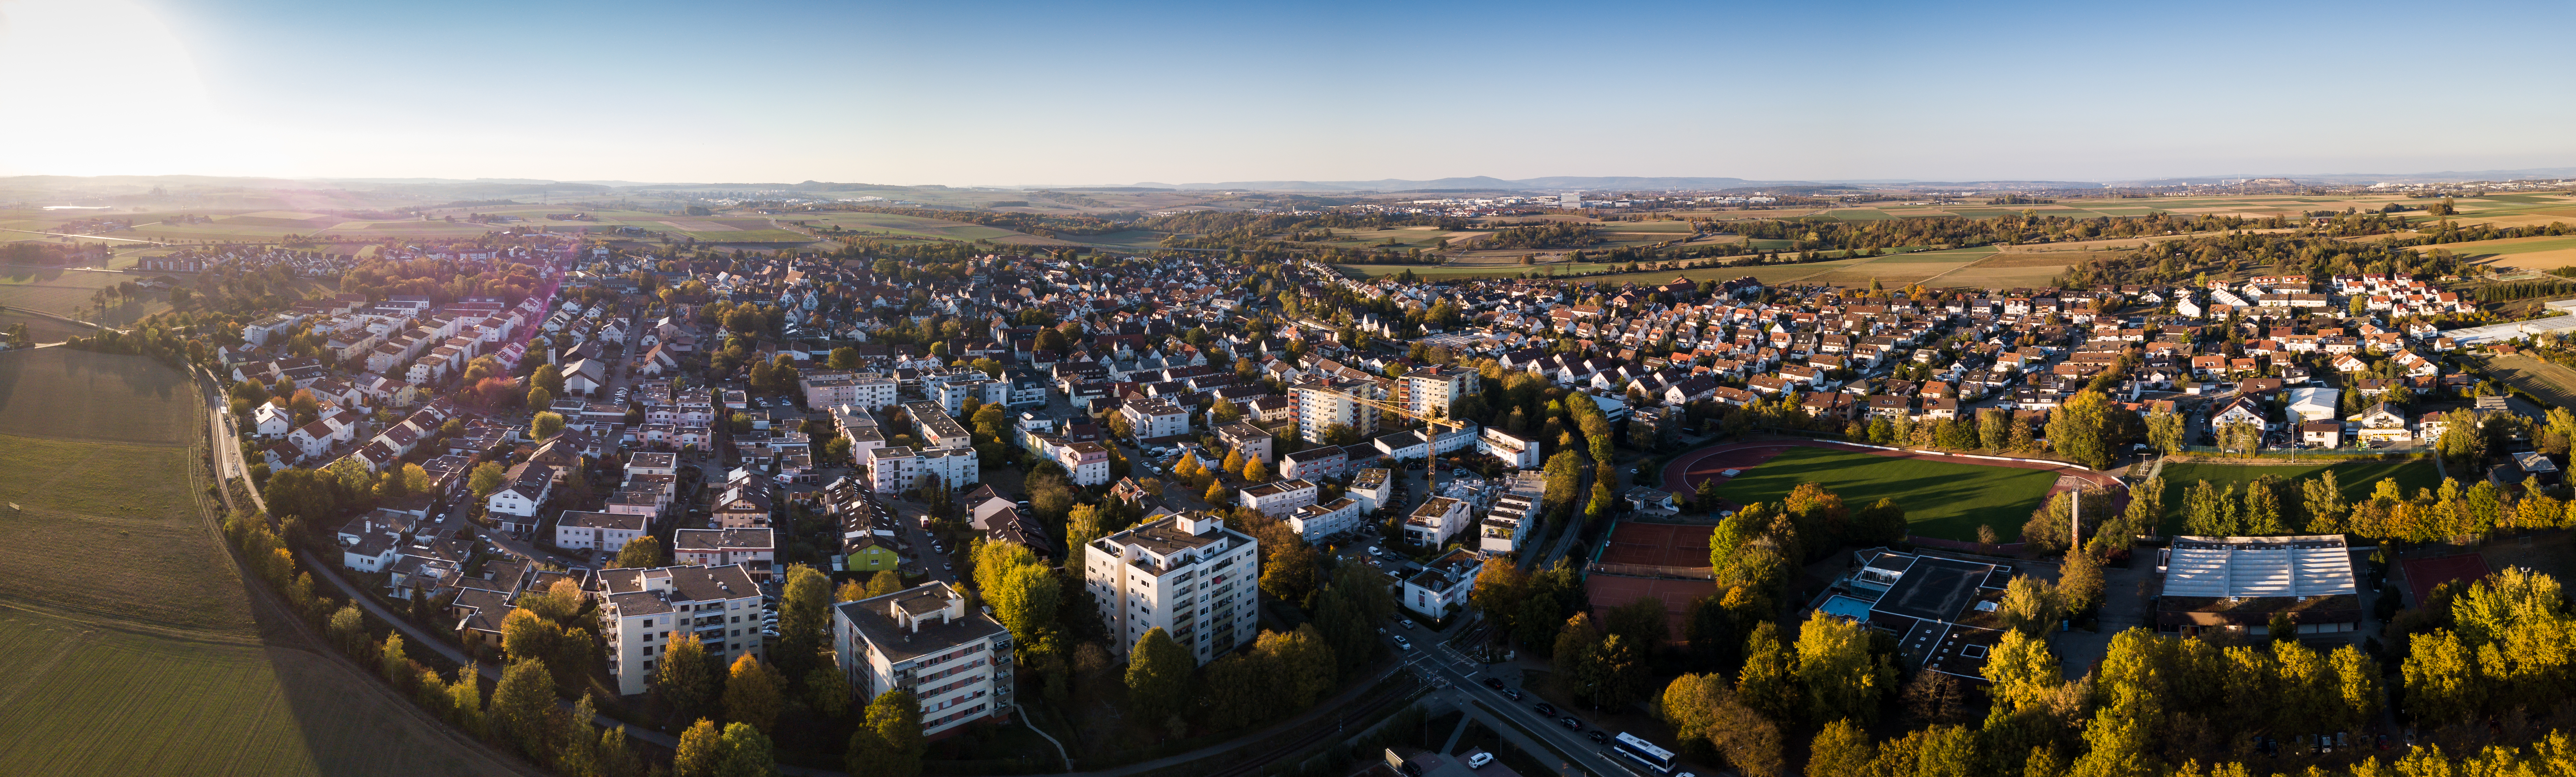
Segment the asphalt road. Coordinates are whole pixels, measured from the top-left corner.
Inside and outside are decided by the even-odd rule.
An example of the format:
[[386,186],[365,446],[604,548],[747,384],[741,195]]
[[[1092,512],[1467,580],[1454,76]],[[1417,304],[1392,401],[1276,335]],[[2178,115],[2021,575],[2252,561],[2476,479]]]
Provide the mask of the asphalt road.
[[[1534,693],[1524,692],[1522,700],[1515,701],[1499,691],[1482,684],[1495,667],[1502,667],[1507,686],[1517,689],[1517,678],[1509,670],[1510,664],[1487,665],[1465,655],[1448,643],[1461,630],[1473,628],[1476,621],[1462,618],[1446,632],[1434,633],[1389,627],[1389,640],[1400,634],[1411,640],[1417,633],[1423,639],[1413,641],[1413,650],[1402,652],[1406,666],[1448,686],[1435,694],[1454,693],[1456,698],[1476,701],[1533,735],[1591,775],[1635,775],[1624,760],[1607,752],[1606,746],[1592,742],[1579,731],[1568,729],[1559,720],[1540,714],[1533,706],[1542,700]],[[1582,718],[1580,711],[1558,710],[1558,717],[1571,716]],[[1536,759],[1553,761],[1554,753],[1530,753]],[[1587,719],[1585,731],[1593,730]]]

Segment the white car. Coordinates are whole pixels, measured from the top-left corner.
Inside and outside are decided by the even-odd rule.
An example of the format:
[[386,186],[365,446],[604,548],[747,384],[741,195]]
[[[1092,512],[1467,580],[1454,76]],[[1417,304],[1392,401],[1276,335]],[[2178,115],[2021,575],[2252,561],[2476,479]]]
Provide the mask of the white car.
[[1484,752],[1477,752],[1469,757],[1466,763],[1469,769],[1478,769],[1493,762],[1495,756],[1490,753]]

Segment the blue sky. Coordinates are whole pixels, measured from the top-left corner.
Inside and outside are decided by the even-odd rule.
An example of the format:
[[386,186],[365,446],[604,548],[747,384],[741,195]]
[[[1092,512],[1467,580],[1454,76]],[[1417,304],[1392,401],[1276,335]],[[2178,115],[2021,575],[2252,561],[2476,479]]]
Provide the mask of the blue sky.
[[[139,98],[188,120],[1,132],[0,173],[186,173],[724,181],[828,180],[968,185],[1674,174],[1753,178],[2076,179],[2275,172],[2378,172],[2576,166],[2576,66],[2564,55],[2576,5],[2188,5],[1839,3],[1562,5],[1548,4],[484,3],[219,2],[215,0],[0,0],[25,66],[51,81],[121,84],[70,108],[129,112]],[[137,62],[29,54],[26,45],[103,33],[128,41]]]

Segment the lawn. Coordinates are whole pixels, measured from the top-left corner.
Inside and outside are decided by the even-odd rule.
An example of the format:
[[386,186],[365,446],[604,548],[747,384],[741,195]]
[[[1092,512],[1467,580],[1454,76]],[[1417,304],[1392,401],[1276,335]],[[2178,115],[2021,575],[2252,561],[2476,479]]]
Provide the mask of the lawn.
[[2209,463],[2167,463],[2159,475],[2165,483],[2162,499],[2168,531],[2179,528],[2184,496],[2191,486],[2204,480],[2219,488],[2238,487],[2267,475],[2290,480],[2305,480],[2332,469],[2347,503],[2362,501],[2370,495],[2380,480],[2393,477],[2405,493],[2413,494],[2418,488],[2437,486],[2440,478],[2435,465],[2428,461],[2409,460],[2405,461],[2365,461],[2310,465],[2265,465]]
[[1838,495],[1845,505],[1857,509],[1887,498],[1907,507],[1907,519],[1916,535],[1974,541],[1979,525],[1990,525],[2006,539],[2017,537],[2019,529],[2042,504],[2058,475],[2050,471],[1883,457],[1859,451],[1795,447],[1718,487],[1717,496],[1735,503],[1778,502],[1800,483],[1817,482]]

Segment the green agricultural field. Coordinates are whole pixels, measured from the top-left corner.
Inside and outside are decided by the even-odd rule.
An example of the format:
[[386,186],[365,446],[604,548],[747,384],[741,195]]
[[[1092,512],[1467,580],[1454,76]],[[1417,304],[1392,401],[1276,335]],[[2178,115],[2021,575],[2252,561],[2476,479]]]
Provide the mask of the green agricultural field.
[[[0,269],[0,306],[26,309],[96,321],[90,314],[90,298],[98,289],[124,281],[141,280],[141,276],[83,270],[61,270],[13,267]],[[170,309],[166,299],[130,299],[111,305],[103,322],[111,326],[124,326],[149,315]]]
[[2334,471],[2341,492],[2348,503],[2367,499],[2381,479],[2394,478],[2405,493],[2412,494],[2419,488],[2438,486],[2440,477],[2433,462],[2418,460],[2396,461],[2363,461],[2308,465],[2268,465],[2211,463],[2167,463],[2159,474],[2165,485],[2162,497],[2165,527],[2168,532],[2179,531],[2184,496],[2191,486],[2204,480],[2219,488],[2237,487],[2241,494],[2243,485],[2266,475],[2296,481],[2315,477],[2330,469]]
[[[517,769],[419,712],[388,687],[331,657],[305,649],[266,645],[250,635],[184,637],[122,630],[110,625],[54,618],[9,608],[0,613],[0,727],[0,773],[59,775],[185,774],[294,777],[343,774],[478,775],[519,773]],[[243,592],[238,581],[225,584],[237,599]]]
[[1815,482],[1836,493],[1848,507],[1860,508],[1887,497],[1907,507],[1907,519],[1915,535],[1974,541],[1979,525],[1989,525],[2009,541],[2043,503],[2058,476],[2052,471],[1885,457],[1859,451],[1794,447],[1717,488],[1717,496],[1735,503],[1776,502],[1801,483]]
[[0,473],[0,578],[11,582],[0,594],[0,732],[0,774],[96,775],[183,774],[287,776],[345,774],[462,775],[516,773],[520,769],[426,716],[366,671],[327,654],[250,590],[223,548],[200,494],[203,418],[194,385],[182,373],[147,359],[52,348],[0,354]]

